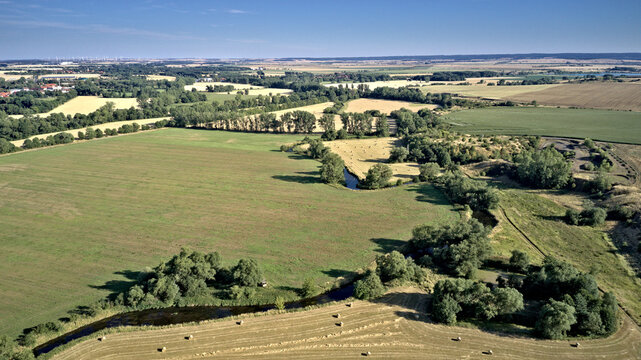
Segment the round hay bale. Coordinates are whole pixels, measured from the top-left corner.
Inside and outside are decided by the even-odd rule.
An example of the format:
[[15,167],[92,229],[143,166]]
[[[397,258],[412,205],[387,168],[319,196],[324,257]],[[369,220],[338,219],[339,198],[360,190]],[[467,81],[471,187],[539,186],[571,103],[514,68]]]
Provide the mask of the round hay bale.
[[103,336],[98,339],[100,341],[105,341],[106,340],[106,336]]
[[188,340],[193,340],[193,335],[190,334],[188,337]]
[[457,341],[461,341],[462,340],[460,336],[458,338],[457,336]]
[[160,352],[166,352],[167,348],[163,346],[160,350]]
[[342,327],[344,324],[343,322],[339,322],[339,324],[338,325]]
[[242,320],[241,320],[236,323],[239,325],[243,325],[244,321]]
[[488,352],[489,355],[492,355],[493,353],[492,349],[491,351],[490,349]]

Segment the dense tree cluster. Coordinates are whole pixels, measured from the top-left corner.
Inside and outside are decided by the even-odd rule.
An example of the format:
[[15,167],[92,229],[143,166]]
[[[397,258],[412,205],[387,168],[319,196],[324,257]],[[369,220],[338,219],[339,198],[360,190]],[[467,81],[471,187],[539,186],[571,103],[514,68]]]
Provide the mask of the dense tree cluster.
[[428,109],[421,109],[416,113],[404,108],[394,111],[389,115],[396,121],[397,127],[397,137],[405,136],[425,131],[429,129],[438,127],[442,122],[435,114]]
[[565,214],[564,219],[567,223],[571,225],[594,226],[599,226],[603,224],[607,216],[607,213],[605,209],[597,207],[591,207],[580,211],[580,212],[574,209],[568,209]]
[[472,210],[480,210],[485,211],[491,209],[496,208],[499,200],[498,196],[498,192],[495,188],[488,186],[486,182],[482,181],[473,180],[465,176],[462,173],[458,172],[447,172],[442,176],[438,178],[438,183],[449,198],[454,202],[462,204],[469,205]]
[[59,91],[48,91],[44,92],[34,91],[19,91],[6,98],[0,98],[0,111],[10,115],[23,114],[33,114],[49,112],[58,106],[72,99],[78,95],[73,89],[67,93],[63,93]]
[[468,221],[460,219],[457,223],[435,227],[431,225],[422,225],[413,229],[413,236],[409,244],[416,252],[429,254],[432,259],[452,273],[459,276],[472,277],[484,260],[491,254],[491,249],[488,236],[489,230],[474,218]]
[[479,102],[463,99],[457,99],[452,97],[451,94],[441,93],[432,94],[430,93],[424,94],[420,89],[407,87],[394,88],[388,87],[378,87],[373,90],[364,89],[360,91],[361,97],[368,98],[395,100],[399,100],[413,102],[439,105],[444,108],[449,108],[453,106],[473,107],[486,106]]
[[473,318],[489,320],[499,316],[513,313],[522,310],[524,306],[522,294],[517,289],[495,287],[491,289],[485,284],[477,281],[459,278],[441,280],[435,285],[432,306],[432,315],[436,321],[448,324],[455,324],[459,319],[468,318]]
[[254,259],[242,259],[233,267],[223,267],[220,255],[216,252],[204,254],[200,252],[183,249],[168,261],[160,264],[150,272],[143,275],[142,279],[125,293],[119,294],[116,302],[129,306],[140,308],[159,306],[170,306],[201,297],[213,297],[216,290],[226,290],[229,297],[236,298],[241,294],[252,295],[253,290],[263,279],[261,270]]
[[475,146],[462,143],[456,143],[448,141],[443,138],[436,141],[431,137],[424,134],[416,134],[403,139],[409,152],[407,159],[409,161],[415,161],[420,163],[433,162],[437,163],[442,167],[448,167],[452,164],[465,164],[487,160],[489,158],[479,152]]
[[567,185],[571,179],[571,164],[562,154],[552,147],[547,147],[541,150],[536,150],[524,151],[514,157],[515,162],[517,166],[516,173],[518,180],[527,185],[539,188],[561,188]]
[[563,337],[567,334],[578,335],[607,335],[612,333],[618,328],[617,313],[617,301],[612,293],[601,294],[593,276],[579,271],[571,265],[551,257],[546,257],[541,269],[530,272],[523,282],[522,291],[529,298],[548,301],[546,305],[541,309],[537,323],[536,328],[543,337],[556,339]]

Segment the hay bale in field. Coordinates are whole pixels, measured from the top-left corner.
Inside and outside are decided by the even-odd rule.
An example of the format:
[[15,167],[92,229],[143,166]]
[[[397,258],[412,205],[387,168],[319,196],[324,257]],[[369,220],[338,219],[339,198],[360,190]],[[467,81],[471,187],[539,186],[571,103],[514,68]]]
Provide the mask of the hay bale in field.
[[338,313],[333,316],[336,318],[340,318],[341,317],[340,313]]
[[353,305],[353,303],[347,303],[346,306],[348,307],[352,307]]
[[100,341],[105,341],[106,340],[106,336],[103,336],[98,339]]
[[188,340],[193,340],[193,335],[189,334],[191,335],[186,336],[185,339]]
[[163,346],[163,347],[158,349],[159,352],[163,352],[163,353],[167,351],[167,348]]
[[488,349],[488,354],[491,355],[493,355],[493,351],[490,349],[489,351]]
[[244,321],[242,320],[241,320],[236,323],[239,325],[243,325]]
[[342,322],[340,322],[335,324],[340,327],[341,327],[345,324]]

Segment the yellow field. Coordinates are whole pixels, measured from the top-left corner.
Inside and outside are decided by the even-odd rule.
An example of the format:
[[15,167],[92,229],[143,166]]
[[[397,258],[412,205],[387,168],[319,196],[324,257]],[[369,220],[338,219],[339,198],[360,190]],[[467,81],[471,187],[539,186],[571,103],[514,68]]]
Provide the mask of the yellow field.
[[177,77],[173,76],[157,75],[146,75],[146,79],[151,80],[164,80],[175,81]]
[[6,81],[13,81],[18,80],[23,77],[27,79],[30,79],[34,76],[25,74],[15,75],[7,75],[6,72],[2,71],[0,71],[0,78],[2,78]]
[[[85,115],[95,111],[109,102],[113,102],[115,105],[115,109],[128,109],[131,107],[138,107],[137,98],[104,98],[96,96],[78,96],[46,113],[33,114],[37,116],[45,117],[54,113],[62,113],[65,115],[74,115],[77,113],[85,114]],[[9,115],[10,117],[19,118],[24,115]]]
[[378,110],[389,115],[393,111],[398,110],[402,108],[406,108],[415,112],[424,108],[434,109],[439,106],[432,104],[422,104],[403,101],[388,100],[368,99],[363,98],[361,99],[352,100],[347,103],[346,112],[363,112],[367,110]]
[[[105,341],[97,341],[94,336],[52,357],[59,360],[70,359],[146,359],[241,358],[280,359],[284,358],[309,359],[351,359],[363,357],[409,359],[487,359],[489,349],[493,352],[492,359],[638,359],[641,346],[641,332],[626,318],[619,332],[606,339],[582,340],[579,348],[571,346],[575,341],[547,341],[489,333],[474,329],[432,324],[424,313],[429,295],[413,288],[396,289],[376,302],[355,301],[351,307],[339,303],[316,309],[299,312],[245,317],[241,326],[234,319],[215,321],[198,325],[173,326],[161,329],[131,331],[106,335]],[[193,335],[193,340],[185,340],[189,335]],[[166,352],[158,351],[165,346]],[[462,341],[454,341],[459,336]]]
[[541,91],[520,93],[509,96],[508,98],[515,101],[528,102],[535,100],[540,104],[559,106],[573,106],[587,108],[626,110],[641,111],[641,83],[637,82],[626,82],[622,83],[610,82],[593,82],[595,83],[572,84],[565,84],[548,88]]
[[77,113],[88,114],[95,111],[109,102],[113,102],[116,109],[127,109],[131,107],[138,107],[137,98],[104,98],[96,96],[79,96],[55,108],[49,112],[44,114],[45,116],[54,113],[62,113],[66,115],[74,115]]
[[77,79],[80,78],[98,78],[102,75],[99,74],[85,73],[63,74],[51,74],[41,75],[44,77],[59,77],[64,78],[73,77]]
[[[399,140],[395,138],[371,138],[368,139],[337,140],[323,143],[333,152],[339,155],[343,160],[347,169],[361,180],[365,179],[367,171],[377,162],[386,162],[389,157],[391,149],[396,146]],[[409,162],[405,163],[387,164],[392,168],[393,174],[391,181],[396,181],[397,179],[408,180],[419,174],[419,167],[418,163]]]
[[494,99],[500,99],[525,93],[531,93],[544,90],[555,87],[562,86],[558,84],[510,86],[488,86],[484,84],[474,84],[472,85],[433,85],[421,87],[422,92],[437,93],[450,93],[457,94],[464,96],[480,97]]
[[[144,119],[113,122],[95,125],[89,127],[95,130],[116,129],[126,124],[130,124],[137,123],[140,125],[152,124],[158,121],[162,120],[166,120],[171,119],[168,117],[161,118],[154,118]],[[51,132],[53,133],[48,133],[29,137],[29,139],[38,138],[42,139],[51,136],[55,135],[62,132]],[[86,132],[86,128],[82,128],[78,129],[63,131],[71,134],[75,137],[77,137],[79,131]],[[12,144],[19,147],[23,145],[25,139],[11,141]]]

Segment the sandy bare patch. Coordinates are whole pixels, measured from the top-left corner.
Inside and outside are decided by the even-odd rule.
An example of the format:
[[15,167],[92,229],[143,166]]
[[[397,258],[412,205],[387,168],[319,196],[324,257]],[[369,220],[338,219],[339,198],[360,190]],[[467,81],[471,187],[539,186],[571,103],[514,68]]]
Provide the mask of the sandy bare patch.
[[175,81],[176,79],[176,77],[175,76],[157,75],[146,75],[146,79],[151,80],[164,80]]
[[[368,170],[377,163],[387,163],[391,149],[397,145],[399,140],[395,138],[372,138],[368,139],[337,140],[323,143],[333,152],[337,154],[343,159],[348,170],[360,179],[365,179]],[[398,179],[407,180],[419,175],[419,167],[418,163],[409,162],[407,163],[387,164],[392,168],[394,176],[390,181],[395,181]]]

